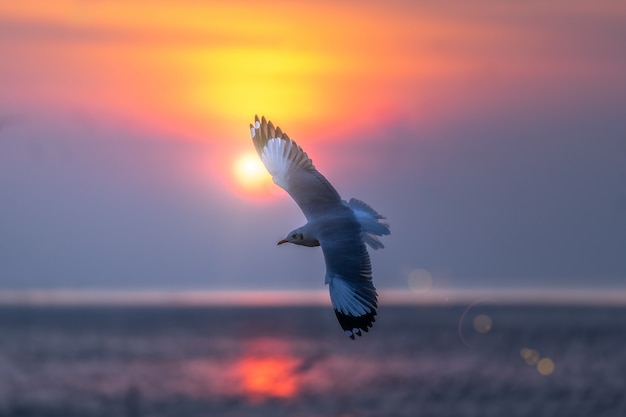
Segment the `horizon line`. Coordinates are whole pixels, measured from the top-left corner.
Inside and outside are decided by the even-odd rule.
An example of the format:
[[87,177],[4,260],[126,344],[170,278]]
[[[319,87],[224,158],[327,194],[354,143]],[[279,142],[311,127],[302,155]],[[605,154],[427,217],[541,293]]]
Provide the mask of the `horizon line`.
[[[155,289],[149,290],[129,289],[18,289],[4,290],[0,289],[0,306],[160,306],[271,307],[294,306],[331,306],[328,290],[173,290]],[[379,290],[379,305],[409,306],[430,305],[454,305],[481,302],[496,304],[568,305],[587,306],[626,306],[626,289],[529,289],[434,289],[417,291],[408,289],[397,289]]]

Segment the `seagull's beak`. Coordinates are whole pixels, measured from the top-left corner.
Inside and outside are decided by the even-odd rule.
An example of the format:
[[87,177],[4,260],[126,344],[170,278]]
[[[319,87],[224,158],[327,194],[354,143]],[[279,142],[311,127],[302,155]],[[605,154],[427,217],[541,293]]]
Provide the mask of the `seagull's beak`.
[[281,240],[276,244],[279,245],[289,242],[287,240],[283,239]]

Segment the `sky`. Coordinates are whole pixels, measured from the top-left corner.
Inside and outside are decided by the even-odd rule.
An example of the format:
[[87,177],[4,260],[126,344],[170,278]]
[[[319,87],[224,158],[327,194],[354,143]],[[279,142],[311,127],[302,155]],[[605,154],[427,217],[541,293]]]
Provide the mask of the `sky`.
[[24,0],[0,3],[0,215],[0,289],[310,290],[323,288],[324,266],[321,250],[275,243],[306,220],[293,201],[258,171],[248,126],[256,114],[267,116],[298,142],[345,199],[361,198],[387,217],[392,231],[383,250],[371,251],[375,285],[382,289],[432,288],[626,289],[626,6],[621,0],[441,1],[255,1],[93,0]]

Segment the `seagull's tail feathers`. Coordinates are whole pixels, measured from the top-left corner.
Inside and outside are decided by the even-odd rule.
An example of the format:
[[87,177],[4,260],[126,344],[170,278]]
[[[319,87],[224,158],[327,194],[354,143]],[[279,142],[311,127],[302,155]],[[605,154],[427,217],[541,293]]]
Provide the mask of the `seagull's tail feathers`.
[[376,212],[371,206],[360,200],[353,198],[348,202],[348,205],[353,211],[357,219],[361,226],[364,241],[371,247],[376,250],[377,249],[384,248],[384,246],[377,236],[390,235],[390,226],[384,221],[385,217]]

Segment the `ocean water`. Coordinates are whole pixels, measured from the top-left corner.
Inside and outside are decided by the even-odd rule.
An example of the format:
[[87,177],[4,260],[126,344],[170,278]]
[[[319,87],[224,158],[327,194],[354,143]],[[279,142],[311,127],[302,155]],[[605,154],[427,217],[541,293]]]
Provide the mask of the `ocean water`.
[[0,307],[0,416],[82,416],[165,416],[311,416],[347,417],[366,416],[470,416],[483,417],[626,416],[626,308],[547,306],[507,306],[479,303],[468,309],[466,305],[382,307],[373,330],[354,341],[344,336],[329,307]]

